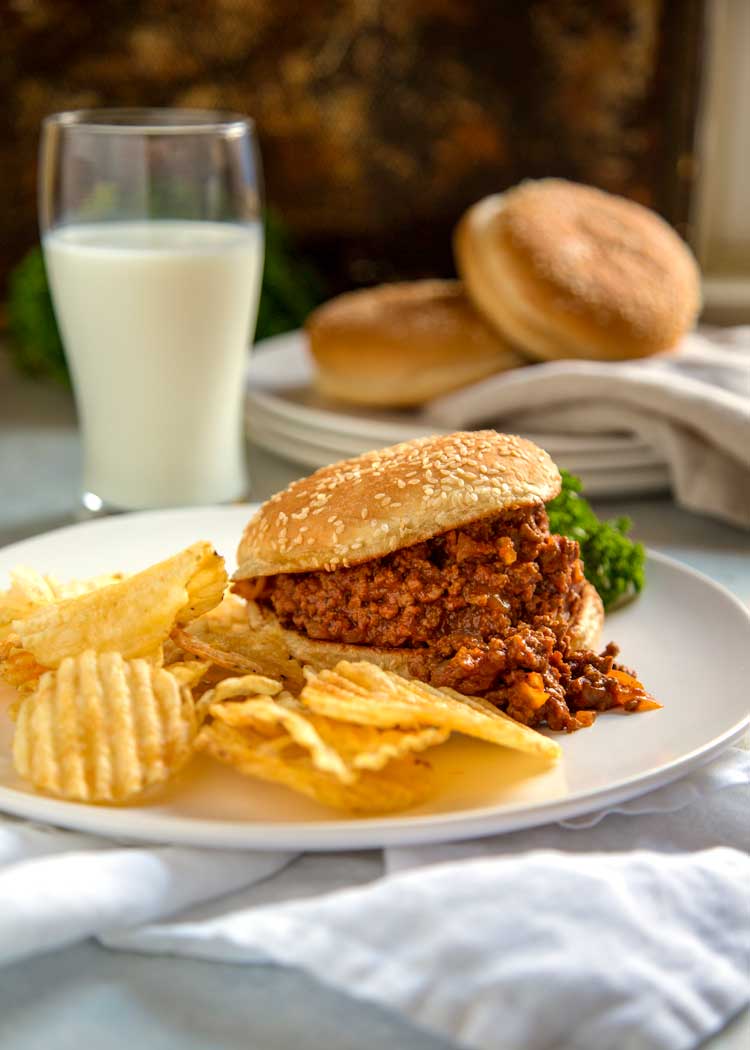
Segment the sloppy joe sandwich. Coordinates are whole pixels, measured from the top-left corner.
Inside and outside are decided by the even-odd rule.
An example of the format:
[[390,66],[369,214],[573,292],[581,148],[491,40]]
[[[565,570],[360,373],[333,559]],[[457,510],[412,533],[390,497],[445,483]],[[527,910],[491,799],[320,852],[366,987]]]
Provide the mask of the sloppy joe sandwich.
[[607,360],[643,357],[672,348],[693,324],[700,307],[700,273],[692,253],[676,232],[654,212],[634,202],[588,186],[552,178],[526,181],[506,192],[483,199],[466,211],[455,232],[454,247],[457,267],[473,303],[502,336],[534,358],[553,359],[576,357]]
[[317,367],[316,385],[323,395],[360,405],[402,407],[418,405],[453,390],[524,363],[522,359],[474,307],[458,280],[424,280],[389,284],[344,293],[315,309],[305,323],[311,353]]
[[545,505],[560,492],[560,472],[545,451],[520,437],[484,431],[436,436],[415,440],[325,467],[269,499],[250,520],[239,545],[234,590],[248,600],[251,618],[277,627],[295,658],[316,668],[332,667],[340,660],[368,660],[388,670],[486,699],[523,724],[572,731],[592,723],[596,711],[614,707],[636,710],[644,695],[635,679],[615,664],[616,646],[594,651],[604,616],[598,593],[586,580],[577,541],[550,532]]

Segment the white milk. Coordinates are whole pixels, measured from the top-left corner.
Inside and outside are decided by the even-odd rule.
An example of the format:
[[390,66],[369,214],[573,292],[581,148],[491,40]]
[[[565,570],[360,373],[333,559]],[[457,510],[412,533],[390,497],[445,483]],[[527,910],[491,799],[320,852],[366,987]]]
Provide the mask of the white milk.
[[155,221],[103,223],[62,227],[44,237],[44,251],[55,308],[74,381],[83,434],[85,488],[111,506],[126,509],[227,501],[246,494],[242,418],[244,365],[256,315],[263,255],[262,227],[203,222]]

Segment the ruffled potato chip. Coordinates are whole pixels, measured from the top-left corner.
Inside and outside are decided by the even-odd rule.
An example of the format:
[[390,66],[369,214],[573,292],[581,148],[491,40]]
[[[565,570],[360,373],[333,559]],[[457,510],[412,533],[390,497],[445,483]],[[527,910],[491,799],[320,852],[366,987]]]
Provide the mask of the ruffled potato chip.
[[193,703],[188,689],[166,670],[156,669],[141,659],[125,660],[119,653],[96,653],[90,650],[75,657],[66,657],[56,671],[43,674],[35,691],[21,702],[13,743],[15,769],[38,788],[65,799],[87,802],[122,802],[167,779],[180,769],[192,754],[196,727]]
[[428,764],[410,756],[391,762],[386,769],[376,773],[364,771],[352,783],[343,783],[337,776],[316,768],[307,749],[301,747],[288,733],[270,738],[251,728],[238,729],[220,720],[216,720],[201,729],[196,740],[196,748],[227,764],[244,775],[280,784],[335,809],[364,814],[393,812],[414,806],[428,797],[433,788],[431,770]]
[[271,678],[253,673],[239,677],[226,677],[217,682],[214,686],[203,694],[196,704],[196,711],[199,722],[204,721],[212,705],[241,697],[256,696],[273,696],[282,691],[283,686],[281,682]]
[[450,689],[439,689],[415,680],[407,679],[369,663],[340,661],[334,669],[315,672],[306,667],[307,682],[299,697],[308,707],[320,714],[340,720],[385,728],[431,726],[458,732],[550,760],[558,760],[561,750],[557,743],[534,730],[515,721],[481,698],[462,695]]
[[0,593],[0,641],[8,637],[12,630],[13,621],[26,618],[40,608],[68,598],[75,597],[117,582],[123,578],[122,574],[110,574],[83,580],[73,580],[62,583],[52,576],[42,574],[30,567],[19,566],[9,572],[11,584],[8,589]]
[[[384,768],[391,760],[438,745],[448,739],[451,731],[429,727],[410,730],[398,728],[388,729],[344,722],[314,713],[287,692],[276,698],[257,697],[241,702],[217,703],[207,696],[210,714],[238,728],[245,726],[257,728],[263,724],[278,724],[301,746],[307,747],[316,767],[333,772],[338,769],[340,778],[349,783],[361,769],[378,770]],[[330,750],[335,751],[341,761],[331,761],[327,756]],[[315,756],[319,754],[324,756],[322,763]]]
[[211,697],[205,696],[206,701],[212,703],[221,703],[228,700],[255,695],[274,696],[282,691],[283,687],[281,681],[257,674],[249,674],[244,676],[223,679],[212,692]]
[[184,624],[220,602],[227,582],[223,560],[207,542],[200,541],[168,559],[114,584],[40,608],[29,616],[13,622],[20,646],[32,654],[38,663],[54,669],[66,658],[90,649],[100,652],[119,652],[126,658],[139,657],[159,651],[175,624]]
[[343,783],[351,783],[358,778],[354,771],[344,760],[335,747],[326,743],[309,720],[298,710],[284,704],[282,693],[280,702],[269,696],[259,696],[248,700],[230,703],[213,703],[208,710],[212,716],[236,728],[246,728],[258,730],[265,726],[276,727],[281,735],[287,735],[308,752],[312,763],[316,769],[333,775]]
[[308,712],[307,717],[324,742],[336,748],[353,769],[375,771],[383,769],[392,761],[410,754],[421,752],[445,742],[450,737],[450,730],[428,726],[410,729],[398,728],[384,728],[344,722]]

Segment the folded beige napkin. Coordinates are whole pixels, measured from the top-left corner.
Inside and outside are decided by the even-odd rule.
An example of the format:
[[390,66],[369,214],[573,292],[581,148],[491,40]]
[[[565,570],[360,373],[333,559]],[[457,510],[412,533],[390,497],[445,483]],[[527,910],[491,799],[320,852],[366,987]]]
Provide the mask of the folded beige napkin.
[[716,517],[744,528],[750,528],[750,325],[736,328],[703,328],[687,337],[675,352],[644,360],[615,363],[568,361],[545,363],[492,377],[429,404],[425,418],[440,429],[466,429],[488,425],[512,432],[547,432],[594,435],[627,432],[650,444],[669,466],[675,500],[686,508]]

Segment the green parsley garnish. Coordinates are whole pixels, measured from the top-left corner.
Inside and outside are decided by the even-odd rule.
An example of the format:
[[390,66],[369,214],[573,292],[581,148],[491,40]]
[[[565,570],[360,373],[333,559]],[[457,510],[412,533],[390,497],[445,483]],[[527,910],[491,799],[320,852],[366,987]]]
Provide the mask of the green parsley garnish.
[[645,552],[642,544],[632,541],[627,534],[633,524],[628,517],[620,517],[607,521],[601,521],[581,494],[582,484],[577,477],[562,470],[562,492],[547,506],[551,532],[562,534],[579,542],[586,577],[594,586],[602,599],[605,609],[609,609],[622,600],[641,591],[645,581]]

